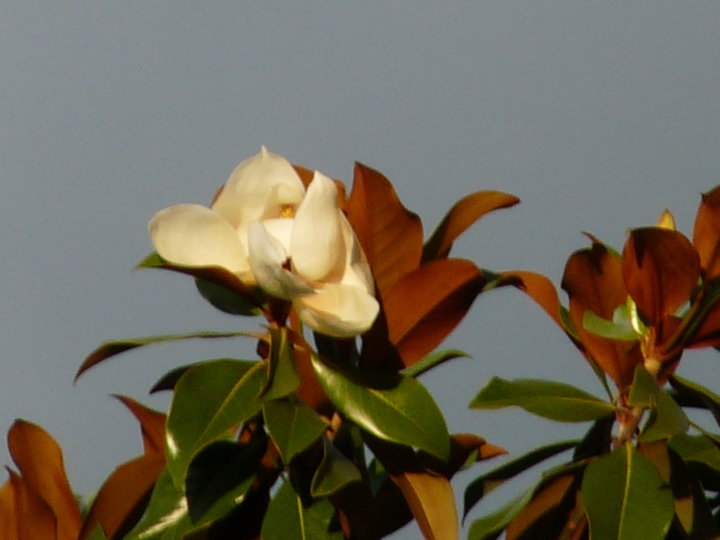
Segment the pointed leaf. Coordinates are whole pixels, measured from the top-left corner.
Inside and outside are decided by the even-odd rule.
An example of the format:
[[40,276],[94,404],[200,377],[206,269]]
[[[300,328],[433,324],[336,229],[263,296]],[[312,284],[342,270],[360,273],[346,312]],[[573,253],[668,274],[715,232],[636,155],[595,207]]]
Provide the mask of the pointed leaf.
[[205,525],[225,516],[242,501],[252,485],[266,447],[265,441],[259,437],[244,445],[229,441],[218,441],[205,447],[193,458],[188,470],[185,489],[189,516],[194,525]]
[[510,207],[520,202],[518,198],[512,195],[497,191],[479,191],[468,195],[457,202],[445,216],[425,245],[423,252],[423,261],[447,257],[452,247],[453,242],[467,229],[486,214],[497,209]]
[[270,334],[271,338],[270,345],[271,350],[268,365],[268,375],[262,391],[263,399],[270,400],[285,396],[296,390],[300,383],[300,378],[295,367],[295,361],[293,353],[293,345],[289,338],[287,328],[270,328]]
[[661,326],[664,318],[673,313],[688,300],[700,277],[700,264],[698,254],[687,238],[679,232],[655,227],[646,227],[632,230],[623,251],[622,264],[623,276],[628,292],[637,304],[638,308],[654,326]]
[[708,192],[703,194],[696,218],[693,235],[693,243],[700,257],[700,263],[704,271],[706,281],[720,275],[720,185]]
[[466,517],[470,510],[486,495],[505,482],[541,462],[560,453],[576,446],[579,441],[572,440],[570,441],[562,441],[539,447],[492,470],[478,477],[467,486],[464,496],[464,512],[462,516]]
[[164,455],[156,453],[150,453],[118,466],[104,482],[93,501],[78,539],[83,540],[90,538],[93,531],[100,527],[108,538],[123,537],[142,515],[149,496],[157,479],[164,467],[165,463]]
[[327,428],[326,423],[309,407],[301,402],[289,398],[269,401],[263,403],[263,414],[267,428],[285,463],[289,463],[293,457],[307,448],[321,437]]
[[342,540],[343,536],[341,532],[330,529],[335,513],[333,506],[327,499],[320,499],[308,507],[304,506],[299,496],[294,490],[290,482],[286,481],[272,499],[263,522],[261,537],[265,540],[311,539],[324,540]]
[[424,357],[416,363],[402,370],[402,374],[416,378],[431,369],[447,361],[462,357],[469,358],[471,356],[463,351],[455,349],[436,351],[429,354]]
[[346,205],[347,216],[367,257],[381,297],[384,298],[391,288],[401,277],[419,266],[423,248],[423,238],[422,225],[419,217],[405,208],[400,201],[391,183],[379,172],[357,162],[355,169],[353,187]]
[[400,278],[383,299],[383,310],[386,317],[389,341],[396,346],[405,366],[414,364],[431,351],[449,334],[462,319],[485,284],[485,279],[479,269],[471,261],[456,259],[442,259],[430,262]]
[[88,356],[82,363],[75,376],[75,381],[87,370],[101,362],[111,357],[139,347],[156,344],[196,338],[205,339],[231,338],[234,337],[251,337],[256,338],[261,337],[254,333],[242,332],[222,332],[201,331],[185,334],[177,334],[154,336],[142,338],[133,338],[122,340],[112,341],[104,343],[92,352]]
[[600,317],[590,311],[586,311],[583,316],[582,323],[584,329],[598,336],[611,339],[627,341],[636,341],[642,337],[629,323],[611,321]]
[[681,433],[674,436],[669,442],[669,446],[686,462],[691,462],[700,463],[710,468],[720,472],[720,449],[717,443],[707,436],[702,434],[696,435],[692,435]]
[[566,325],[563,321],[563,310],[558,295],[557,290],[550,280],[544,275],[532,272],[515,270],[501,273],[497,286],[504,286],[511,285],[524,292],[540,306],[556,323],[562,329],[567,330]]
[[34,424],[21,420],[15,420],[8,433],[8,447],[13,460],[17,464],[22,476],[22,481],[28,491],[36,495],[47,505],[57,521],[57,540],[75,540],[81,526],[80,512],[66,476],[61,448],[45,430]]
[[480,391],[470,404],[470,408],[483,409],[494,409],[517,406],[537,415],[561,422],[580,422],[598,419],[614,412],[614,406],[584,391],[569,385],[557,382],[533,379],[517,379],[509,381],[498,377],[493,377]]
[[318,498],[325,497],[333,494],[351,483],[361,481],[362,477],[360,472],[353,462],[349,459],[326,438],[323,438],[323,457],[312,479],[310,493],[313,497]]
[[443,460],[448,460],[450,448],[450,439],[443,416],[429,392],[415,379],[406,376],[346,369],[341,371],[313,355],[312,364],[323,388],[334,404],[349,418],[365,430],[381,439],[425,450]]
[[672,492],[664,482],[655,468],[646,458],[642,457],[629,442],[615,451],[594,461],[588,465],[583,478],[581,494],[588,516],[592,538],[631,540],[641,538],[649,540],[664,539],[674,515]]
[[10,479],[0,487],[0,537],[4,540],[10,540],[15,538],[19,538],[19,525],[18,521],[19,515],[19,510],[12,481]]
[[140,423],[143,439],[145,454],[156,452],[161,454],[164,452],[165,438],[165,429],[166,415],[149,408],[134,400],[128,397],[120,395],[115,395],[133,414]]
[[539,526],[544,536],[551,537],[547,523],[541,521],[543,517],[552,512],[557,510],[567,499],[568,492],[575,481],[575,476],[570,474],[556,478],[535,493],[533,497],[523,509],[508,525],[506,529],[506,540],[513,540],[524,537],[532,527],[540,522]]
[[527,505],[530,501],[533,495],[535,489],[531,489],[514,498],[493,513],[482,518],[477,519],[472,523],[468,533],[468,540],[483,540],[496,538],[500,533]]
[[248,364],[244,362],[222,360],[193,366],[178,381],[168,416],[166,442],[169,471],[177,484],[182,485],[188,464],[197,451],[207,444],[219,438],[229,435],[229,431],[258,413],[262,404],[258,397],[265,378],[263,362],[258,362],[248,369]]
[[16,536],[10,536],[10,540],[21,539],[33,539],[72,540],[70,536],[59,536],[57,529],[57,518],[52,510],[37,491],[29,486],[20,475],[8,469],[10,477],[9,482],[13,491],[14,505],[16,516],[16,522],[12,524],[17,528]]
[[712,413],[717,423],[720,423],[720,396],[711,390],[696,382],[685,379],[677,375],[673,375],[669,379],[670,384],[677,390],[690,395],[695,398],[700,400]]

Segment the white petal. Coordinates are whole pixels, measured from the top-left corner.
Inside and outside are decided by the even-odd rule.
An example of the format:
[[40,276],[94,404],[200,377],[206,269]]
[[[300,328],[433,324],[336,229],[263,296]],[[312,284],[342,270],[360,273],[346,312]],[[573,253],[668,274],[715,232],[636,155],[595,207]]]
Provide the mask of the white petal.
[[312,293],[314,289],[297,276],[283,267],[287,259],[287,255],[282,244],[267,231],[261,222],[255,220],[249,224],[248,231],[249,263],[258,284],[269,294],[276,297],[289,300],[301,295],[306,295]]
[[249,275],[249,266],[236,232],[230,224],[217,214],[208,208],[197,204],[181,204],[158,211],[149,223],[149,233],[155,249],[162,258],[177,265],[195,267],[218,266],[240,275],[241,279],[247,279]]
[[346,247],[346,263],[344,271],[340,280],[341,284],[357,286],[371,294],[374,294],[374,280],[368,262],[360,244],[350,224],[344,214],[341,217],[341,223]]
[[372,325],[379,311],[379,304],[375,298],[360,288],[338,284],[326,284],[314,294],[298,298],[293,303],[302,322],[317,332],[336,337],[352,337],[366,332]]
[[345,247],[341,223],[341,212],[336,205],[337,189],[333,181],[317,171],[304,198],[296,212],[293,229],[290,254],[293,267],[299,274],[310,281],[337,280],[342,274],[345,264]]
[[212,206],[212,209],[229,221],[235,228],[245,230],[249,222],[264,217],[278,217],[284,206],[297,206],[303,198],[305,188],[293,167],[284,157],[270,152],[263,146],[258,154],[242,162],[236,167]]

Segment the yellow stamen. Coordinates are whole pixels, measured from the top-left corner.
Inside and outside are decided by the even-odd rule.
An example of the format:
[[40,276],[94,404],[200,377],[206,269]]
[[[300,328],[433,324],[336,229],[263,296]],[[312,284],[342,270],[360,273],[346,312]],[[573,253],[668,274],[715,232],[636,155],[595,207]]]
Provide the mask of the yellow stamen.
[[293,205],[287,204],[281,206],[280,215],[284,218],[293,218],[295,214],[295,206]]

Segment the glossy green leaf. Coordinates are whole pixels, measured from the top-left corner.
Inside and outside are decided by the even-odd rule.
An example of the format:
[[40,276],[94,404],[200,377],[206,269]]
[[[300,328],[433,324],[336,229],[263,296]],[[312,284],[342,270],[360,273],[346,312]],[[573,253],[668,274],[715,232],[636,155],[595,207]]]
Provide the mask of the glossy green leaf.
[[257,414],[262,404],[259,394],[265,379],[264,363],[258,362],[248,370],[247,363],[229,360],[222,360],[197,365],[189,369],[178,381],[167,420],[167,439],[166,444],[169,470],[175,482],[183,486],[185,473],[190,461],[197,451],[213,440],[229,435],[230,430]]
[[307,448],[321,437],[328,425],[309,407],[293,398],[268,401],[263,404],[263,414],[267,428],[284,461],[289,464],[293,457]]
[[655,379],[642,365],[638,365],[635,370],[633,381],[628,399],[628,405],[635,407],[644,407],[650,409],[650,416],[639,438],[640,442],[649,442],[669,438],[676,434],[685,432],[689,426],[689,420],[683,411],[675,401],[664,389],[660,388]]
[[309,508],[304,506],[299,495],[295,492],[290,482],[286,481],[272,499],[269,506],[263,522],[261,537],[265,540],[287,540],[291,539],[312,540],[342,540],[343,536],[339,530],[331,530],[335,514],[335,510],[329,500],[325,499],[316,500]]
[[640,538],[647,540],[664,539],[674,515],[674,510],[672,493],[655,468],[648,460],[639,454],[632,444],[627,443],[611,453],[591,462],[586,469],[582,482],[581,495],[587,514],[592,538],[606,540],[636,540]]
[[124,538],[127,540],[182,540],[193,527],[188,514],[187,504],[183,490],[175,485],[169,473],[166,468],[161,474],[156,483],[146,510],[142,518],[132,531]]
[[410,376],[415,378],[435,367],[447,361],[461,357],[470,358],[468,354],[463,351],[455,349],[436,351],[427,355],[419,361],[406,368],[401,371],[404,375]]
[[711,390],[696,382],[681,377],[677,375],[674,375],[669,378],[670,383],[677,391],[691,396],[696,399],[711,411],[717,423],[720,424],[720,396]]
[[424,450],[443,460],[447,460],[450,452],[450,437],[442,414],[429,392],[414,378],[397,374],[377,373],[355,370],[332,367],[313,354],[312,363],[316,374],[325,392],[340,411],[363,429],[381,439]]
[[476,503],[493,490],[514,477],[541,462],[560,453],[576,446],[580,442],[574,439],[567,441],[562,441],[539,447],[504,464],[478,477],[467,486],[464,496],[464,516],[466,516]]
[[520,407],[534,414],[558,421],[565,422],[579,422],[595,420],[608,415],[614,411],[614,406],[584,391],[569,385],[552,381],[532,379],[520,379],[510,380],[494,377],[484,386],[470,404],[470,408],[481,409],[496,409],[514,406]]
[[[615,320],[611,321],[600,317],[591,311],[586,311],[583,315],[582,323],[584,328],[590,332],[601,337],[618,340],[629,341],[633,341],[638,340],[641,336],[634,328],[629,319],[623,320]],[[626,308],[626,306],[621,306],[618,309]]]
[[271,341],[270,346],[271,351],[268,366],[268,374],[265,385],[263,386],[262,393],[264,399],[270,400],[286,396],[294,391],[300,385],[300,378],[295,366],[295,360],[293,354],[293,345],[289,338],[287,328],[270,328]]
[[484,540],[496,538],[502,531],[526,506],[530,501],[534,493],[534,488],[533,488],[516,497],[491,514],[476,520],[471,524],[468,534],[468,540]]
[[75,380],[87,370],[101,362],[109,358],[117,355],[137,348],[155,344],[191,339],[212,339],[242,337],[258,337],[256,333],[240,332],[223,332],[200,331],[184,334],[174,334],[135,338],[106,342],[101,345],[88,355],[79,368],[75,376]]
[[353,462],[349,459],[326,438],[323,441],[323,456],[321,462],[312,479],[310,491],[311,495],[316,498],[328,496],[338,491],[350,483],[361,481],[362,477],[360,472]]
[[669,446],[686,462],[695,462],[703,464],[715,470],[720,472],[720,449],[717,443],[707,436],[702,434],[696,435],[692,435],[681,433],[672,437],[669,442]]
[[[256,304],[238,292],[228,289],[216,283],[199,278],[195,278],[195,283],[199,293],[213,306],[224,313],[247,316],[259,315],[263,312]],[[260,290],[255,290],[256,295],[260,293]]]
[[192,522],[197,525],[205,525],[225,516],[235,507],[242,502],[253,482],[266,447],[264,438],[255,438],[248,444],[240,444],[230,441],[218,441],[203,448],[190,463],[186,479],[186,496],[188,504],[188,511]]

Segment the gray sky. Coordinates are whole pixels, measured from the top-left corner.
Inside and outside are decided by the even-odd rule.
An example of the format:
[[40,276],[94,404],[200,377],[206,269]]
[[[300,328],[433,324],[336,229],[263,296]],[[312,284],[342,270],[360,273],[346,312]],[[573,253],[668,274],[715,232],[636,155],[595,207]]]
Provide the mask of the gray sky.
[[[201,300],[188,278],[155,271],[130,271],[151,249],[145,225],[156,210],[182,201],[207,203],[235,165],[265,145],[293,161],[349,181],[355,159],[386,173],[407,206],[421,214],[428,235],[453,201],[477,189],[500,189],[520,196],[522,205],[487,217],[457,244],[454,253],[493,269],[526,268],[546,273],[558,284],[567,255],[587,243],[579,232],[586,230],[620,248],[627,228],[653,223],[665,205],[675,212],[679,227],[689,235],[700,194],[720,182],[720,101],[720,4],[715,1],[591,2],[475,2],[460,3],[392,2],[201,3],[189,2],[6,2],[0,10],[0,344],[0,431],[5,432],[16,416],[41,424],[60,441],[75,491],[89,495],[116,465],[137,455],[141,448],[136,422],[109,394],[122,393],[161,408],[165,398],[145,398],[150,384],[172,366],[211,357],[249,355],[252,348],[235,342],[170,345],[120,357],[90,372],[73,387],[71,378],[84,356],[100,342],[117,338],[203,329],[254,329],[257,322],[218,314]],[[482,413],[466,411],[467,403],[490,376],[558,378],[599,394],[601,389],[582,359],[534,304],[510,289],[481,296],[457,332],[444,345],[466,349],[475,358],[458,360],[424,379],[448,414],[452,430],[476,432],[517,454],[533,446],[582,433],[583,426],[556,427],[519,412]],[[717,355],[689,353],[680,373],[719,383]],[[482,465],[458,478],[457,490],[484,469]],[[498,501],[489,501],[472,514],[476,517],[492,509]],[[3,446],[0,463],[10,463]]]

